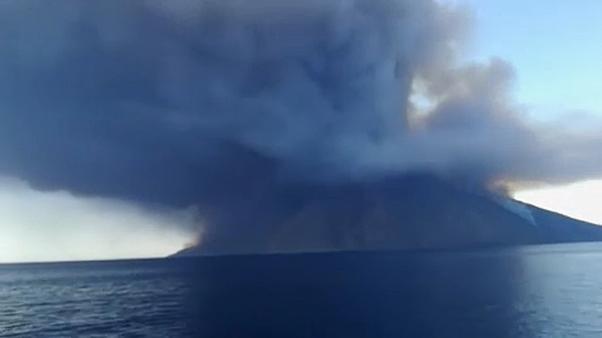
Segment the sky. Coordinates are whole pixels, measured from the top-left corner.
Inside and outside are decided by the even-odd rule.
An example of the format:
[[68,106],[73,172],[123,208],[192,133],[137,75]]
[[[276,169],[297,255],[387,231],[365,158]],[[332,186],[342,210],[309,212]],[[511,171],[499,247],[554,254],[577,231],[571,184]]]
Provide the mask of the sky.
[[[602,37],[602,23],[597,17],[602,11],[602,2],[591,0],[570,1],[560,0],[546,2],[509,0],[439,0],[467,7],[473,16],[472,38],[468,42],[465,58],[484,62],[493,56],[506,61],[516,70],[511,92],[532,120],[553,121],[558,118],[568,119],[573,125],[586,124],[593,118],[602,118],[602,99],[598,92],[602,85]],[[165,256],[186,246],[198,236],[198,216],[196,210],[180,206],[158,208],[126,200],[93,197],[64,190],[34,188],[25,181],[0,176],[0,262],[129,258]],[[30,143],[31,137],[16,134],[17,144],[35,145],[38,157],[47,158],[44,144],[74,152],[87,151],[81,144],[96,147],[96,157],[84,164],[94,171],[105,158],[124,162],[105,177],[123,179],[109,188],[119,192],[134,187],[151,200],[159,194],[143,180],[153,175],[141,173],[140,180],[132,175],[138,160],[146,166],[164,169],[163,163],[179,159],[171,149],[177,148],[186,159],[185,163],[209,162],[216,155],[208,152],[207,158],[187,158],[192,153],[203,151],[203,145],[187,145],[196,135],[186,133],[179,139],[172,140],[172,130],[162,130],[157,121],[147,121],[145,126],[135,117],[129,123],[139,129],[133,131],[140,139],[126,146],[111,149],[101,142],[104,135],[86,135],[106,127],[119,143],[119,137],[132,130],[111,129],[111,120],[99,118],[102,128],[85,129],[88,121],[73,120],[71,124],[85,128],[68,136],[89,142],[67,146],[52,143],[57,139],[43,126],[30,126],[43,141]],[[595,201],[602,199],[602,180],[589,180],[570,184],[540,187],[514,192],[517,199],[591,222],[602,224],[602,208],[597,208]],[[149,49],[157,54],[144,55],[161,66],[164,58],[177,61],[169,67],[183,70],[162,89],[185,106],[195,104],[197,82],[185,67],[195,63],[185,53],[179,54],[179,46],[164,54],[162,48],[170,49],[172,41],[167,39]],[[52,62],[63,46],[48,47],[47,41],[59,41],[60,29],[52,20],[71,13],[58,7],[56,16],[38,23],[46,29],[23,30],[24,43],[18,39],[14,49],[36,60]],[[164,193],[197,197],[198,189],[188,181],[198,167],[174,167],[165,170],[172,180],[151,182]],[[288,83],[275,92],[276,98],[288,100],[304,89],[306,97],[297,101],[296,108],[304,111],[319,110],[319,92],[313,90],[311,80],[300,85]],[[73,180],[75,187],[104,191],[102,186],[86,186],[86,173],[72,177],[61,165],[70,166],[67,152],[65,161],[54,161],[50,171],[63,181]],[[153,81],[152,76],[145,77],[153,63],[144,64],[128,57],[129,64],[120,64],[129,81]],[[218,83],[225,77],[222,95],[228,94],[227,80],[237,81],[238,70],[228,70],[221,68],[197,71]],[[351,66],[380,56],[366,51],[379,42],[367,39],[371,44],[361,46],[346,59]],[[78,87],[79,75],[67,72],[66,85],[75,84],[71,92],[85,98],[72,104],[87,107],[86,95],[98,88]],[[128,27],[131,12],[124,11],[123,17],[115,16],[119,26],[96,39],[126,39],[118,29]],[[305,130],[299,135],[283,128],[275,133],[293,147],[308,144],[300,135],[313,135]],[[255,144],[278,155],[291,151],[286,147],[276,147],[268,141],[254,139]],[[113,74],[100,67],[89,75],[101,79],[100,84],[111,83]],[[243,137],[263,136],[264,130],[244,129],[249,121],[244,120],[235,129],[250,132]],[[225,49],[227,53],[247,58],[246,44],[241,42],[233,49]],[[195,124],[185,113],[174,115],[173,124]],[[357,126],[363,127],[362,120],[351,121],[343,132],[355,136]],[[504,64],[494,64],[481,70],[505,73]],[[54,82],[54,77],[40,72],[43,86]],[[254,74],[254,79],[265,84],[275,80]],[[284,51],[295,52],[296,47],[283,40]],[[48,175],[43,169],[33,169],[32,177]],[[343,137],[342,147],[355,149],[363,144],[348,144]],[[389,93],[367,93],[368,97],[390,97]],[[146,39],[131,48],[148,47]],[[358,101],[347,100],[346,105],[356,108]],[[157,148],[158,140],[174,143]],[[275,101],[269,108],[279,109],[281,102]],[[128,89],[119,82],[116,91]],[[315,124],[307,124],[306,128],[313,132]],[[71,62],[65,62],[64,69],[71,69]],[[368,88],[375,88],[371,82],[362,84]],[[93,48],[86,52],[94,59]],[[232,122],[218,120],[220,126]],[[204,41],[209,44],[221,45],[216,41]],[[298,125],[305,120],[291,120]],[[219,177],[219,170],[209,169]],[[141,92],[149,88],[140,85]],[[127,93],[136,98],[139,93]],[[207,184],[200,179],[195,184]],[[99,41],[91,39],[90,46]],[[45,90],[38,96],[44,99]],[[21,122],[17,116],[15,126]]]
[[469,57],[480,59],[499,57],[510,62],[516,69],[515,95],[518,101],[527,105],[536,118],[548,119],[556,115],[574,112],[583,112],[602,116],[602,97],[599,92],[602,82],[602,21],[598,18],[602,10],[602,2],[594,0],[579,0],[575,1],[551,0],[546,2],[511,0],[500,1],[492,0],[451,0],[450,2],[465,6],[471,10],[475,24],[471,43],[468,52]]
[[144,257],[163,257],[187,246],[195,235],[194,229],[195,215],[192,210],[173,210],[153,211],[138,205],[119,200],[76,196],[66,191],[37,191],[21,180],[0,178],[0,214],[2,218],[0,225],[0,263],[50,261],[75,261],[95,259],[120,259]]

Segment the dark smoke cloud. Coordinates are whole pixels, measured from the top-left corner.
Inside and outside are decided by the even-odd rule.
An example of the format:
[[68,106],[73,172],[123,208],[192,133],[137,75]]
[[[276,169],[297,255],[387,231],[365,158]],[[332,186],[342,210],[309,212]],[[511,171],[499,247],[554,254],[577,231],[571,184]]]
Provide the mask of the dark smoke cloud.
[[[595,161],[600,137],[529,125],[507,95],[513,76],[511,67],[498,59],[483,65],[458,63],[458,51],[469,23],[466,14],[429,1],[362,0],[258,1],[71,1],[26,0],[0,2],[0,174],[23,178],[40,189],[66,189],[76,193],[179,206],[197,205],[204,214],[219,218],[239,211],[259,223],[262,218],[249,212],[290,182],[338,182],[423,170],[478,185],[498,181],[567,181],[597,176],[602,172],[602,162]],[[412,100],[416,87],[431,109],[421,109]]]
[[438,33],[446,23],[446,15],[433,4],[390,1],[308,1],[301,3],[262,0],[251,3],[236,1],[207,1],[88,2],[62,1],[58,5],[40,1],[2,3],[1,99],[2,107],[0,139],[3,171],[48,188],[67,188],[78,192],[157,200],[161,202],[195,203],[230,186],[237,190],[277,171],[307,179],[357,170],[367,152],[396,143],[406,130],[404,112],[414,72],[427,66],[445,47]]

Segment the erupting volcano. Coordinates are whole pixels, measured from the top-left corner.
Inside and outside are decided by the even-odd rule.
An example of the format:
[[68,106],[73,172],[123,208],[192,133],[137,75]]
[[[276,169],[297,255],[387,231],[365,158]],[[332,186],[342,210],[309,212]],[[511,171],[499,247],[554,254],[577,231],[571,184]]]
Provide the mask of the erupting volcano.
[[156,208],[189,208],[198,214],[199,244],[183,252],[212,254],[336,250],[464,248],[478,246],[602,239],[602,231],[593,226],[514,201],[499,188],[537,183],[560,183],[601,176],[602,164],[596,157],[602,142],[600,137],[540,126],[529,121],[507,93],[513,78],[512,66],[497,58],[483,63],[463,62],[461,52],[470,21],[463,11],[431,1],[389,0],[229,1],[153,1],[73,3],[65,7],[39,1],[36,6],[47,16],[30,31],[19,19],[28,15],[29,7],[6,4],[0,31],[3,43],[0,67],[0,174],[24,179],[37,189],[63,189],[77,194],[121,199]]

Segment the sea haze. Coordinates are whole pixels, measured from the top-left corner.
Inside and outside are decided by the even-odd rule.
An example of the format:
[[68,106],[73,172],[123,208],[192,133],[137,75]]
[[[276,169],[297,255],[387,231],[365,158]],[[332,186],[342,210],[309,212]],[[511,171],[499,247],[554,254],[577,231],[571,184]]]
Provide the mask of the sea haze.
[[104,262],[0,265],[0,337],[32,336],[56,337],[75,336],[124,336],[283,337],[599,337],[602,333],[602,244],[587,243],[470,251],[329,253],[286,255],[233,256]]

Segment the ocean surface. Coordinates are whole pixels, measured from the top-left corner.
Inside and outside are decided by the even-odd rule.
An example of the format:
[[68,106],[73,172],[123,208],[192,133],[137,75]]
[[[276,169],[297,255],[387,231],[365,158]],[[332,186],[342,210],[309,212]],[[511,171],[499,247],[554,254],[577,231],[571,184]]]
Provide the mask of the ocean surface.
[[100,262],[0,265],[0,337],[171,337],[188,336],[211,337],[510,337],[602,337],[602,244],[590,243],[457,252],[403,253],[399,252],[302,254],[296,255],[245,256]]

